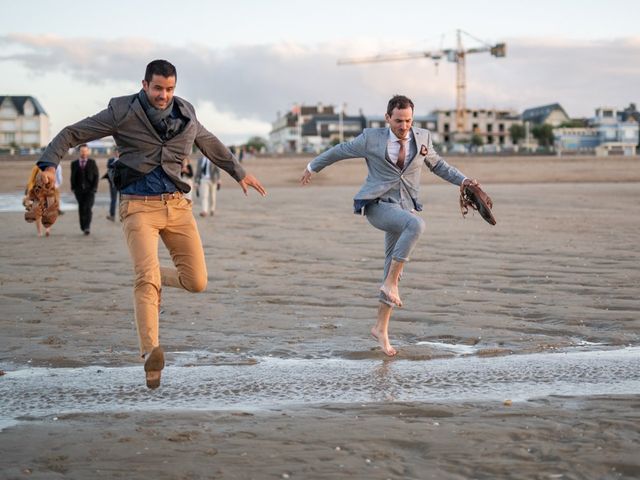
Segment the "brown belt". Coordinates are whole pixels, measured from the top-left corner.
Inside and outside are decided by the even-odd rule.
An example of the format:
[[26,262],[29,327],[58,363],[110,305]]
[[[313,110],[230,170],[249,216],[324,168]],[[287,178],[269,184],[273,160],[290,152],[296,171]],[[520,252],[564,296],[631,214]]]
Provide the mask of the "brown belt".
[[141,195],[121,194],[121,200],[132,200],[155,201],[165,201],[175,199],[179,199],[184,196],[182,192],[174,192],[172,193],[166,193],[158,195],[151,195],[147,196]]

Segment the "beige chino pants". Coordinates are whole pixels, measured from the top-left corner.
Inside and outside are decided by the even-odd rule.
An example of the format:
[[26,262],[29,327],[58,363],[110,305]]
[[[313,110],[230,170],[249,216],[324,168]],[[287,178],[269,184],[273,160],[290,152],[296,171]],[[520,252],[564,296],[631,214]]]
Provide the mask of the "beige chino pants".
[[203,179],[201,183],[199,188],[199,192],[201,199],[201,204],[202,212],[209,214],[215,211],[216,207],[217,193],[217,182],[213,182],[207,179]]
[[[203,248],[195,220],[192,213],[192,202],[185,198],[165,200],[123,200],[120,205],[120,219],[133,263],[135,272],[134,295],[135,316],[140,345],[141,355],[148,353],[159,344],[159,309],[160,291],[162,286],[181,288],[191,292],[202,292],[207,286],[207,273]],[[158,253],[158,241],[160,237],[170,253],[175,268],[160,267]]]

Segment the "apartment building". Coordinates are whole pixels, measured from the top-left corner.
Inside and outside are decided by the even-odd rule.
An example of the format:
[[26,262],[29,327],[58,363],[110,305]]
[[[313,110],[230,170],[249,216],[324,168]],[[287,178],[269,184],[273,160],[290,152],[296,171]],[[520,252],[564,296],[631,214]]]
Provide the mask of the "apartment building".
[[50,127],[48,115],[37,99],[31,96],[0,96],[0,148],[11,149],[15,148],[30,149],[39,148],[47,145],[50,139]]
[[437,130],[438,137],[441,143],[448,144],[460,142],[468,143],[474,135],[479,137],[484,145],[493,145],[504,147],[513,145],[510,133],[510,125],[522,123],[520,116],[516,112],[509,110],[485,109],[467,109],[464,118],[464,128],[462,132],[457,131],[456,124],[456,110],[436,110],[432,112]]
[[336,113],[334,106],[319,103],[315,105],[297,105],[283,115],[278,113],[276,120],[272,124],[272,129],[269,135],[270,149],[275,153],[319,153],[336,143],[353,139],[362,132],[366,125],[366,120],[362,114],[354,116],[341,111]]

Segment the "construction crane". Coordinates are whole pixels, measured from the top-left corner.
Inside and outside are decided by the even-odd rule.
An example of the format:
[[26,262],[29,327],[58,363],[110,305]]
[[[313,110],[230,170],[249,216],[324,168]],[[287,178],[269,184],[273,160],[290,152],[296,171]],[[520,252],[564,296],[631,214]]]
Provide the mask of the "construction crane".
[[[456,30],[457,38],[457,47],[454,49],[442,49],[434,51],[410,52],[398,54],[379,55],[369,57],[340,59],[337,63],[343,65],[382,62],[412,59],[419,58],[432,58],[436,64],[444,57],[450,62],[456,63],[456,131],[463,134],[466,123],[466,74],[465,63],[466,55],[474,53],[489,52],[494,56],[498,58],[506,56],[506,43],[500,43],[491,45],[481,40],[462,30]],[[462,35],[463,33],[484,45],[478,47],[465,49],[462,42]]]

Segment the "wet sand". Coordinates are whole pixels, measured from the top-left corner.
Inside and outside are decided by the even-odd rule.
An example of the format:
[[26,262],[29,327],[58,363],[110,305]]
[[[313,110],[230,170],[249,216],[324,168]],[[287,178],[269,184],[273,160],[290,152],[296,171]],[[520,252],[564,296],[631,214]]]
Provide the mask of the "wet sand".
[[[435,402],[388,398],[382,381],[380,401],[275,403],[271,406],[194,410],[177,409],[168,401],[165,410],[144,411],[144,398],[158,393],[137,389],[138,407],[118,410],[118,393],[101,413],[83,412],[28,417],[0,433],[0,477],[11,478],[340,478],[637,478],[640,474],[638,458],[640,409],[639,393],[521,397],[515,381],[509,398],[479,401],[455,398]],[[418,362],[428,372],[431,361],[458,358],[461,351],[476,358],[625,348],[639,345],[640,158],[451,159],[467,174],[480,179],[494,200],[498,225],[492,228],[476,215],[461,219],[455,188],[426,173],[421,195],[427,227],[400,286],[405,306],[393,317],[390,337],[400,352],[397,360]],[[206,292],[196,295],[164,289],[160,339],[169,352],[208,352],[193,356],[189,366],[236,365],[245,369],[265,358],[321,360],[329,359],[389,363],[368,335],[376,310],[376,293],[382,266],[383,235],[351,212],[351,199],[365,172],[360,161],[343,162],[320,174],[310,188],[294,186],[308,159],[251,159],[247,166],[270,188],[267,199],[244,195],[226,178],[215,218],[198,220],[207,258],[209,285]],[[91,237],[82,237],[75,212],[68,212],[55,224],[51,238],[36,238],[34,226],[24,223],[21,213],[2,213],[0,367],[9,373],[29,367],[127,367],[139,365],[131,295],[132,271],[119,224],[106,221],[104,207],[95,208]],[[21,167],[28,173],[30,163],[0,163],[0,192],[19,192]],[[56,397],[43,389],[42,397],[55,406]],[[589,374],[578,370],[575,375],[589,383]],[[173,381],[168,369],[163,382]]]

